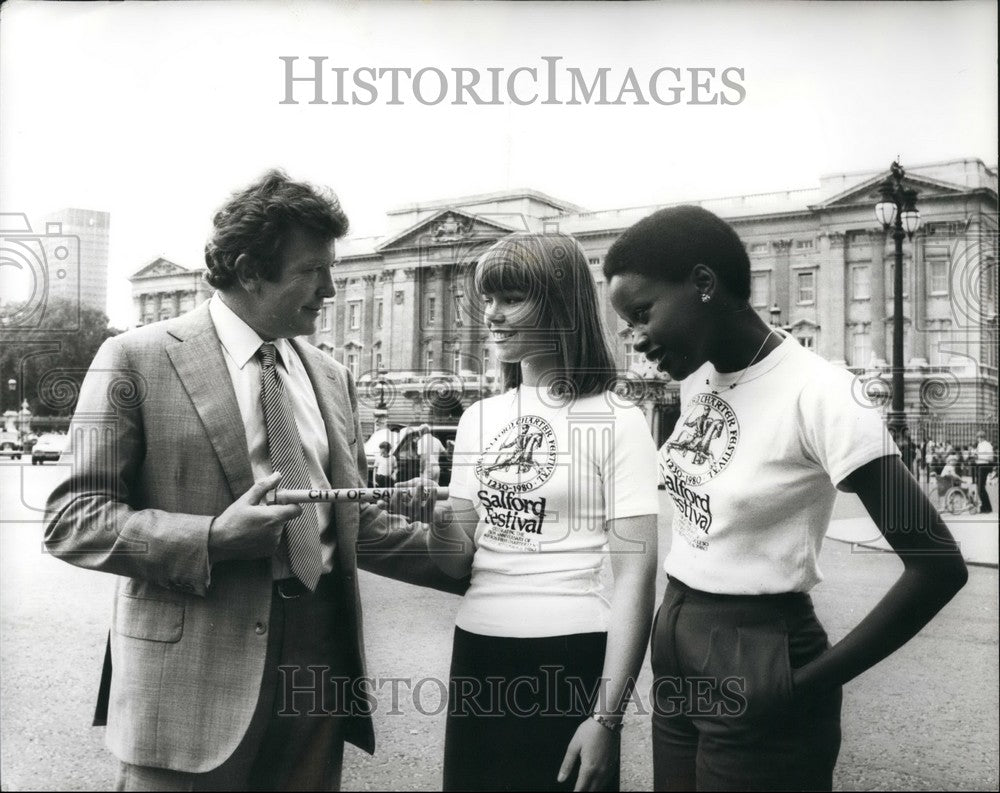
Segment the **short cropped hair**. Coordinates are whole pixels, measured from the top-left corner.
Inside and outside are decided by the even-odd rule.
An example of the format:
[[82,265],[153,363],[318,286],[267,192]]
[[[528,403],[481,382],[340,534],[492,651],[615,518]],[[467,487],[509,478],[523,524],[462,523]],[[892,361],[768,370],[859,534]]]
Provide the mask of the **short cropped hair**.
[[[498,241],[479,259],[474,278],[475,291],[480,295],[508,291],[523,291],[538,309],[536,336],[551,343],[561,362],[555,381],[555,390],[567,398],[593,395],[614,388],[617,373],[601,319],[602,310],[597,298],[596,286],[584,252],[573,238],[565,234],[515,233]],[[502,362],[501,378],[505,390],[521,385],[522,372],[519,364]]]
[[606,254],[602,272],[608,280],[617,274],[631,272],[676,283],[685,280],[698,263],[710,267],[727,290],[740,300],[748,300],[750,296],[750,261],[743,243],[730,225],[709,211],[697,206],[683,205],[659,210],[634,224],[619,237]]
[[[280,274],[282,249],[293,230],[298,229],[314,233],[327,240],[338,239],[347,233],[349,222],[335,194],[328,189],[290,180],[284,172],[276,169],[267,172],[256,182],[233,195],[225,206],[216,213],[213,220],[214,231],[205,248],[206,281],[219,290],[236,284],[240,278],[260,277],[270,281],[276,281]],[[239,269],[235,261],[244,252],[249,257]]]

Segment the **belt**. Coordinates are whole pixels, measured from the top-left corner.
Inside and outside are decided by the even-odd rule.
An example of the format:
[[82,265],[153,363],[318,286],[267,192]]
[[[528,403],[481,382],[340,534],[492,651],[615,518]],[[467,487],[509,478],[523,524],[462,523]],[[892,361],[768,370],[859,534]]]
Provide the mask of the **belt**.
[[330,596],[336,591],[336,582],[334,573],[329,573],[321,576],[317,584],[316,590],[312,592],[297,578],[291,577],[274,581],[274,590],[282,599],[292,600],[307,596]]

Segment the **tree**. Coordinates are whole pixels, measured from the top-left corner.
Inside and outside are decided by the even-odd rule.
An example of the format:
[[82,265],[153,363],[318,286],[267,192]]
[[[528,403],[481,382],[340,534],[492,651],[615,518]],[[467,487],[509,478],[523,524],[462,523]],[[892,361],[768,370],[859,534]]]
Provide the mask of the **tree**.
[[[108,327],[108,318],[102,311],[86,307],[78,308],[74,301],[53,298],[48,304],[37,329],[25,330],[0,325],[0,383],[3,387],[5,410],[15,409],[24,398],[35,416],[72,416],[83,378],[101,344],[108,338],[118,334],[119,330]],[[6,384],[13,378],[18,386],[13,396]]]

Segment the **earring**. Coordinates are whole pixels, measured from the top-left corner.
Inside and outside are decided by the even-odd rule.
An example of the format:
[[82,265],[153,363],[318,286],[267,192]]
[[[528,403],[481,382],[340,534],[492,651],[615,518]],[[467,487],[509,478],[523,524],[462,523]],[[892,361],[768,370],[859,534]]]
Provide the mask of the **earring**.
[[701,293],[700,298],[703,303],[707,303],[711,300],[711,296],[710,295],[706,293]]

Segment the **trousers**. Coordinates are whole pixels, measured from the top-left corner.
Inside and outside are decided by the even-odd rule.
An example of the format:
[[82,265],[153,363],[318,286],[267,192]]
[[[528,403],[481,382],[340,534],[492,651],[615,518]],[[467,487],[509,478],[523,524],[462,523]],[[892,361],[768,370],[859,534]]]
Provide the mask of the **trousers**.
[[720,595],[698,591],[671,577],[654,622],[651,644],[652,670],[654,674],[652,732],[655,790],[716,790],[720,791],[793,790],[832,790],[832,776],[841,743],[840,719],[842,691],[839,686],[810,699],[795,695],[791,673],[830,648],[827,636],[817,619],[808,593],[753,596]]
[[[246,733],[234,753],[220,767],[201,774],[120,763],[116,785],[118,791],[188,791],[339,790],[346,721],[342,682],[348,677],[350,668],[340,630],[333,574],[322,576],[314,594],[302,587],[276,581],[269,623],[261,628],[268,630],[268,647],[258,703]],[[318,676],[327,676],[327,686]]]

